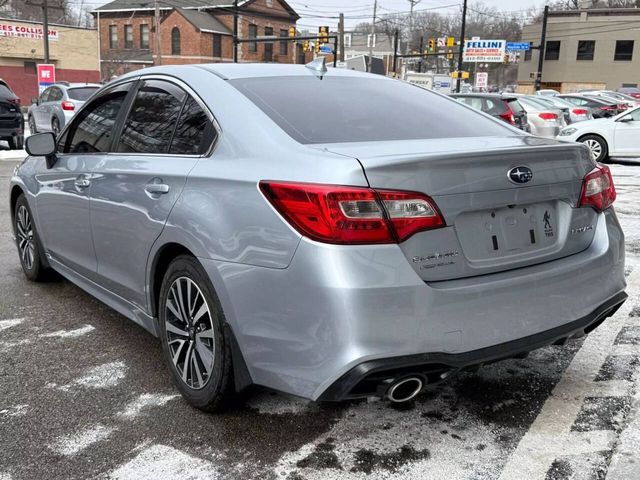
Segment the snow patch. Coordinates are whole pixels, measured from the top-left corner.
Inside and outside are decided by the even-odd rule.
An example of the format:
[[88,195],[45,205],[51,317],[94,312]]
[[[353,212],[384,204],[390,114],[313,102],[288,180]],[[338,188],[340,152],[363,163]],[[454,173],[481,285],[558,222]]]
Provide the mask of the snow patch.
[[126,375],[127,367],[122,361],[108,363],[89,369],[84,376],[66,385],[57,387],[62,390],[67,391],[73,387],[78,386],[86,388],[99,389],[109,388],[117,386]]
[[119,417],[127,419],[132,419],[138,416],[145,407],[162,406],[173,399],[179,397],[179,395],[146,394],[142,394],[138,398],[127,405],[124,411],[118,414]]
[[106,478],[117,480],[137,480],[143,478],[151,478],[155,480],[172,480],[178,478],[182,480],[213,480],[220,477],[218,470],[213,463],[189,455],[174,448],[162,445],[153,445],[145,449],[129,462],[124,464],[109,474]]
[[[0,417],[15,417],[22,416],[26,414],[29,406],[25,404],[19,404],[21,405],[16,405],[0,410]],[[2,480],[2,478],[0,475],[0,480]]]
[[84,430],[75,434],[61,437],[52,445],[49,447],[56,453],[67,456],[74,455],[85,449],[91,445],[106,439],[113,433],[115,429],[101,425],[98,425]]
[[13,327],[22,323],[26,319],[24,318],[16,318],[14,319],[0,320],[0,331]]
[[90,325],[85,325],[85,326],[72,330],[62,330],[41,335],[41,337],[47,337],[52,338],[50,337],[65,338],[74,338],[82,336],[96,329]]

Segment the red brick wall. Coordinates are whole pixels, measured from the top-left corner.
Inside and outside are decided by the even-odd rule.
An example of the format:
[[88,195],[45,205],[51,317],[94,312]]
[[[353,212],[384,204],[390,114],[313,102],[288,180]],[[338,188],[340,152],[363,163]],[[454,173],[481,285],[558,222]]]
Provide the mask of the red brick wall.
[[[24,107],[30,105],[31,99],[38,96],[38,89],[37,76],[33,74],[26,74],[23,67],[15,66],[0,66],[0,77],[9,83],[12,89],[21,100],[21,103]],[[56,69],[56,81],[81,82],[87,82],[91,83],[100,81],[100,72],[96,71],[86,70]]]

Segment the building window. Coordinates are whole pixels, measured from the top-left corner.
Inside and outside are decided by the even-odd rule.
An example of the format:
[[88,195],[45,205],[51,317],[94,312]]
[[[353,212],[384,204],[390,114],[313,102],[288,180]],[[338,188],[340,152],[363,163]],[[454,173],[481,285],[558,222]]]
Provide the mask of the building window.
[[118,38],[117,25],[110,25],[109,28],[109,47],[110,49],[114,49],[118,48]]
[[581,40],[578,42],[577,55],[577,60],[593,60],[594,58],[595,45],[595,41],[591,40]]
[[525,49],[524,60],[525,61],[531,61],[532,59],[532,50],[530,49],[526,50]]
[[128,49],[132,49],[133,47],[133,26],[131,25],[125,25],[124,28],[125,44],[125,48]]
[[561,41],[547,41],[546,44],[544,60],[558,60],[559,58],[560,47]]
[[35,75],[37,74],[37,70],[36,63],[35,61],[25,61],[24,64],[24,73],[28,75]]
[[172,31],[171,32],[171,54],[174,55],[179,55],[181,54],[180,31],[178,27],[173,27]]
[[[264,61],[269,62],[273,61],[273,43],[265,43],[264,48]],[[265,27],[265,36],[271,36],[274,34],[273,29],[272,27]]]
[[[248,34],[249,38],[256,38],[257,36],[257,25],[253,24],[250,24]],[[256,53],[258,49],[258,45],[257,42],[253,42],[248,44],[248,49],[250,53]]]
[[222,36],[219,34],[213,34],[213,57],[222,57]]
[[[285,40],[280,42],[279,54],[283,56],[287,56],[288,54],[288,41]],[[280,29],[280,36],[288,38],[288,30],[284,29]]]
[[149,25],[147,24],[141,24],[140,27],[140,48],[143,49],[148,49],[149,47]]
[[615,53],[614,57],[614,61],[631,61],[633,56],[634,40],[617,40],[616,43]]

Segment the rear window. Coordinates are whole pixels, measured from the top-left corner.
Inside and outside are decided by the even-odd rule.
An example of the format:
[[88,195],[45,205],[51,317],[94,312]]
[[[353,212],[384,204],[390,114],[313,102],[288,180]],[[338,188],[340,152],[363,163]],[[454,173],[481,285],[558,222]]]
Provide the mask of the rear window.
[[518,100],[514,98],[515,99],[510,99],[506,100],[506,101],[511,109],[515,114],[520,114],[525,113],[524,109]]
[[99,87],[79,87],[73,88],[68,89],[68,95],[70,99],[75,100],[81,101],[85,101],[99,89]]
[[306,144],[382,141],[477,136],[496,136],[508,134],[509,130],[493,121],[475,113],[454,101],[424,89],[403,82],[384,79],[352,77],[332,77],[330,73],[321,80],[311,74],[304,76],[232,79],[230,83],[246,96],[288,134],[298,142]]
[[7,99],[7,98],[11,98],[11,99],[15,98],[15,94],[7,87],[1,84],[0,85],[0,98]]

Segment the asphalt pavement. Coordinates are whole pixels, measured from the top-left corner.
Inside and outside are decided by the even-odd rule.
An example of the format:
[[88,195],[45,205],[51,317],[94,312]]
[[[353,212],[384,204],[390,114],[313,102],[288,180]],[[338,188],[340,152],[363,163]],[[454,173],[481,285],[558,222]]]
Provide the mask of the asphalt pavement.
[[393,479],[477,479],[526,480],[593,479],[640,479],[638,457],[640,434],[640,221],[640,164],[612,165],[619,196],[616,207],[626,233],[629,300],[617,314],[586,338],[533,352],[527,359],[503,361],[471,373],[459,374],[440,387],[426,391],[415,403],[399,409],[381,401],[362,401],[339,404],[315,404],[254,387],[227,414],[208,415],[189,407],[175,391],[163,362],[158,340],[64,279],[39,284],[27,282],[21,271],[10,225],[7,184],[16,161],[6,160],[16,153],[0,152],[0,355],[0,480],[113,478],[118,479],[272,479],[297,480],[386,478]]

